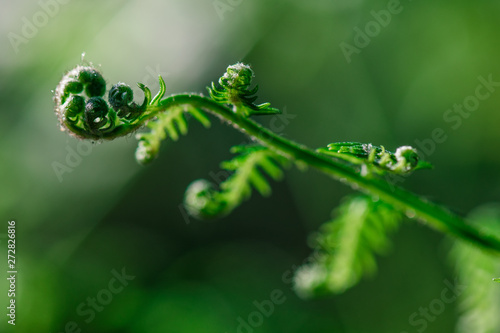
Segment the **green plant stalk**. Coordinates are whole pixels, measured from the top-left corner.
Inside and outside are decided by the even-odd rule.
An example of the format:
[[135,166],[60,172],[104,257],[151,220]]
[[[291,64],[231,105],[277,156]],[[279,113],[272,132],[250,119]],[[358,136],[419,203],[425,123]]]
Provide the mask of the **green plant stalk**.
[[436,230],[447,233],[477,245],[487,250],[500,254],[500,241],[496,238],[482,233],[468,225],[464,219],[444,208],[400,187],[393,187],[383,180],[373,177],[365,177],[347,167],[304,146],[283,138],[253,121],[214,101],[202,96],[194,94],[178,94],[166,98],[160,101],[157,107],[142,118],[140,122],[154,117],[156,113],[164,111],[174,107],[188,105],[202,109],[228,122],[240,131],[253,138],[257,139],[264,145],[278,153],[302,162],[351,185],[354,189],[363,190],[389,204],[399,210],[426,222]]

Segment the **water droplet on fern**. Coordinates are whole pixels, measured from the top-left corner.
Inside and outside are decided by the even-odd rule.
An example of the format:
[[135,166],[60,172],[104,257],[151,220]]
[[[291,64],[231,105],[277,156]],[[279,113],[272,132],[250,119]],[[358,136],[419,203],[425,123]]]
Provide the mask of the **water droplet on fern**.
[[408,209],[410,210],[406,210],[405,215],[410,219],[412,219],[416,217],[416,212],[414,210]]

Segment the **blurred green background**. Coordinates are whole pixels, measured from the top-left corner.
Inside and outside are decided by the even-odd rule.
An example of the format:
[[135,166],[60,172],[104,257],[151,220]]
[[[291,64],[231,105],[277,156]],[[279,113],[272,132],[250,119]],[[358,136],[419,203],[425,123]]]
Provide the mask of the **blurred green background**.
[[[229,148],[247,138],[217,120],[209,131],[192,121],[189,135],[176,143],[164,142],[159,159],[149,166],[141,167],[134,161],[135,137],[84,146],[59,130],[53,110],[52,91],[65,71],[80,63],[81,52],[86,52],[85,60],[100,66],[109,86],[117,82],[143,82],[157,92],[157,73],[166,78],[168,93],[190,91],[201,92],[231,64],[241,60],[252,65],[260,88],[258,103],[268,101],[289,115],[279,119],[278,133],[314,148],[336,141],[357,141],[381,144],[390,149],[430,139],[433,129],[442,128],[448,138],[425,157],[436,166],[433,171],[419,171],[401,185],[446,205],[463,215],[483,203],[498,201],[500,193],[499,121],[500,91],[493,91],[455,130],[442,118],[446,111],[475,93],[480,76],[500,81],[498,36],[500,4],[493,1],[402,1],[398,7],[403,10],[370,34],[368,44],[346,59],[340,45],[355,45],[356,32],[375,19],[372,11],[387,10],[391,2],[352,0],[268,0],[82,1],[74,0],[0,1],[0,199],[0,276],[6,276],[7,220],[14,219],[17,224],[17,326],[7,325],[7,280],[0,279],[0,331],[35,332],[217,332],[344,332],[349,333],[418,332],[408,318],[441,294],[445,279],[453,280],[443,236],[413,221],[407,221],[395,236],[392,254],[380,259],[379,274],[339,296],[313,301],[299,300],[283,275],[298,267],[311,252],[307,245],[307,235],[328,219],[331,211],[351,189],[314,171],[289,170],[285,181],[274,184],[272,197],[265,199],[256,195],[227,218],[208,223],[186,218],[180,207],[185,189],[191,181],[218,173],[220,161],[230,158]],[[453,332],[457,318],[457,305],[452,303],[426,328],[426,332]],[[79,148],[87,153],[59,178],[53,167],[54,162],[65,165],[68,152]],[[283,295],[269,316],[255,314],[257,303],[266,305],[273,291]],[[123,269],[131,278],[119,293],[109,293],[109,284]],[[87,300],[98,297],[107,303],[93,311]],[[143,99],[139,89],[135,89],[137,101]],[[257,323],[245,327],[242,321]]]

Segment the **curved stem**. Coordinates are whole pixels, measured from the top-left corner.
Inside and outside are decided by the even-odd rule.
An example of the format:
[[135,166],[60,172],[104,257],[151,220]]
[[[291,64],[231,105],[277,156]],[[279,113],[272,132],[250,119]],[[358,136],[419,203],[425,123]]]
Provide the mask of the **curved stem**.
[[172,107],[187,105],[203,109],[228,122],[237,129],[251,137],[257,139],[264,145],[278,153],[307,164],[343,182],[349,183],[353,188],[365,191],[412,217],[412,215],[426,222],[435,229],[455,236],[463,240],[471,242],[485,249],[500,253],[500,242],[497,238],[482,234],[476,229],[466,224],[465,220],[441,206],[431,202],[413,193],[398,187],[390,186],[387,182],[375,177],[366,177],[331,158],[322,155],[304,146],[283,138],[253,121],[234,112],[229,108],[202,96],[193,94],[181,94],[168,97],[160,101],[158,109],[148,114],[145,118],[152,118],[158,112],[164,111]]

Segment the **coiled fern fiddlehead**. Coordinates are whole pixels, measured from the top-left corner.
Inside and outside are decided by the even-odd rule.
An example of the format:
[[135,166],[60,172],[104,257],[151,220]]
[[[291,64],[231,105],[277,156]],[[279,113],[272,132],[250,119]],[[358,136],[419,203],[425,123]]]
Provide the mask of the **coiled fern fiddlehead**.
[[141,84],[138,86],[143,90],[145,95],[143,104],[139,106],[133,102],[133,91],[129,86],[123,83],[117,83],[108,92],[108,102],[104,99],[106,91],[106,83],[102,75],[96,68],[89,66],[78,66],[67,73],[63,77],[56,89],[54,99],[56,105],[55,112],[59,119],[62,130],[67,130],[69,134],[82,139],[110,139],[127,134],[137,129],[145,121],[143,117],[151,103],[151,94],[148,88]]
[[[184,114],[189,113],[205,127],[210,127],[209,113],[225,121],[259,143],[261,147],[239,148],[241,156],[222,166],[235,173],[217,188],[205,181],[197,181],[190,186],[186,194],[186,208],[194,216],[205,218],[228,214],[250,195],[251,185],[264,195],[270,193],[267,181],[254,169],[259,167],[272,178],[277,180],[281,178],[280,167],[292,163],[313,167],[364,192],[375,201],[380,200],[384,206],[418,218],[436,229],[477,245],[492,252],[500,253],[500,240],[495,236],[483,233],[449,210],[426,199],[387,182],[382,176],[388,174],[408,174],[418,169],[429,168],[429,164],[419,160],[414,148],[406,146],[399,147],[394,154],[383,147],[353,142],[338,142],[317,150],[313,150],[282,137],[250,119],[251,115],[276,114],[280,110],[270,107],[269,103],[255,105],[257,87],[250,89],[254,74],[249,66],[238,63],[228,67],[226,72],[219,80],[219,88],[214,84],[208,89],[210,97],[197,94],[177,94],[165,97],[165,83],[160,75],[160,92],[152,99],[150,90],[144,85],[139,83],[139,87],[144,93],[144,100],[140,105],[133,102],[132,88],[123,83],[113,85],[106,96],[106,83],[99,71],[91,66],[79,66],[65,74],[54,92],[55,110],[63,130],[80,139],[109,140],[133,133],[145,125],[151,132],[138,134],[139,146],[135,155],[140,163],[148,163],[158,155],[160,142],[168,136],[174,141],[187,133],[187,121]],[[344,279],[345,285],[328,285],[328,281],[321,281],[322,289],[343,290],[359,279],[360,272],[356,277]],[[335,262],[323,256],[324,267],[336,266]],[[375,220],[362,218],[359,225],[369,226],[366,221]],[[367,208],[380,206],[366,203]],[[362,213],[371,214],[369,209]],[[345,257],[346,250],[340,252]],[[302,286],[308,285],[302,280]]]

